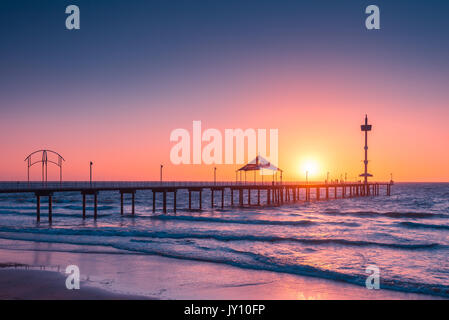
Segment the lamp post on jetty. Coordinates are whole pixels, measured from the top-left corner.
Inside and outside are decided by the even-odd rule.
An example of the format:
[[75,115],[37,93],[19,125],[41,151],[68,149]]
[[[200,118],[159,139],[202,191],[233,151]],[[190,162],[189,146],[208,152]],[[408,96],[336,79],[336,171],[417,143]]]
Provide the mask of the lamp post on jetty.
[[162,185],[163,174],[162,176],[163,172],[163,166],[161,163],[160,168],[160,182]]
[[94,162],[90,161],[90,185],[92,185],[92,171],[93,163]]

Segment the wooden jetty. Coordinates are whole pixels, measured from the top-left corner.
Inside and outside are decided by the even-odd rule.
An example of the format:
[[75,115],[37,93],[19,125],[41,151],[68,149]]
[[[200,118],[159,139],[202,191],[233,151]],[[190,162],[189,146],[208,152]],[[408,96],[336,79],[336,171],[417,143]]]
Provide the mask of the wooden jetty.
[[[162,194],[162,211],[167,214],[167,193],[173,193],[173,212],[177,211],[177,192],[185,189],[188,193],[188,209],[192,211],[192,194],[196,192],[199,196],[196,209],[202,210],[203,204],[203,192],[208,189],[211,195],[210,200],[211,209],[215,207],[215,193],[221,195],[221,208],[224,207],[226,193],[230,198],[230,206],[278,206],[289,203],[359,197],[379,196],[383,187],[385,194],[390,197],[392,182],[370,182],[366,183],[360,182],[318,183],[290,182],[274,183],[270,182],[260,183],[230,182],[96,182],[92,183],[88,182],[40,183],[11,183],[3,184],[0,188],[0,194],[34,193],[36,197],[36,219],[40,222],[40,206],[42,197],[48,197],[48,221],[52,222],[52,198],[55,193],[78,192],[82,195],[82,218],[86,219],[86,201],[87,196],[93,197],[94,209],[94,219],[98,218],[98,198],[100,192],[115,191],[120,193],[121,215],[124,215],[124,195],[131,196],[131,214],[135,215],[135,195],[137,191],[152,192],[152,210],[156,212],[156,198]],[[257,202],[252,204],[251,199],[253,192],[257,193]],[[266,193],[265,203],[260,202],[262,193]],[[234,200],[234,192],[238,195],[238,204]]]

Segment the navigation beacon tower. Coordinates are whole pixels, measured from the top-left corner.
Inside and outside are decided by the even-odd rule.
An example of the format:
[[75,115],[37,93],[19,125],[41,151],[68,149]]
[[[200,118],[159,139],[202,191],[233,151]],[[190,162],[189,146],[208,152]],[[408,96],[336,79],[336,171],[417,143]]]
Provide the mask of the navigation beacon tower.
[[368,177],[372,177],[372,174],[368,173],[368,131],[371,131],[373,125],[369,125],[367,115],[365,115],[365,122],[361,127],[361,131],[365,131],[365,144],[364,148],[365,152],[364,168],[364,173],[363,173],[358,176],[363,177],[364,177],[364,184],[366,185],[368,182]]

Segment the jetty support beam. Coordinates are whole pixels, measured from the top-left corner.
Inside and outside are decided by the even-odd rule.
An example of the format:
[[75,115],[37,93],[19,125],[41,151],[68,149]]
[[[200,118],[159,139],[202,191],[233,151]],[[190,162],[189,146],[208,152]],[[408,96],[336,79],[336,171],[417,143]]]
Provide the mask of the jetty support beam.
[[49,191],[37,191],[39,192],[35,192],[36,200],[36,221],[39,222],[40,222],[41,202],[41,197],[44,196],[48,197],[48,219],[51,224],[52,220],[52,199],[53,193]]
[[81,190],[81,193],[83,197],[83,219],[87,218],[86,217],[86,195],[93,195],[94,197],[94,219],[97,219],[98,207],[98,190],[88,189],[84,189],[86,190]]
[[131,194],[131,203],[132,207],[131,212],[133,216],[135,213],[135,196],[136,190],[134,189],[121,189],[119,190],[120,194],[121,210],[121,215],[125,214],[124,213],[124,194]]

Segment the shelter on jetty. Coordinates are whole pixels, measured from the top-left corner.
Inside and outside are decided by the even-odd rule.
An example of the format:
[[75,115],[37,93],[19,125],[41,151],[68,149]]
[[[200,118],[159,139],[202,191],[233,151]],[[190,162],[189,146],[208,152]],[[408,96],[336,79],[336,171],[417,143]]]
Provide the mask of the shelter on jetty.
[[247,177],[246,173],[249,171],[254,171],[254,184],[256,181],[256,172],[260,172],[262,183],[264,175],[272,175],[273,179],[273,184],[277,183],[277,174],[280,173],[280,183],[282,183],[282,178],[283,170],[271,163],[266,159],[259,155],[256,158],[249,162],[235,172],[240,172],[240,182],[242,182],[242,171],[244,174],[244,182],[247,183]]

